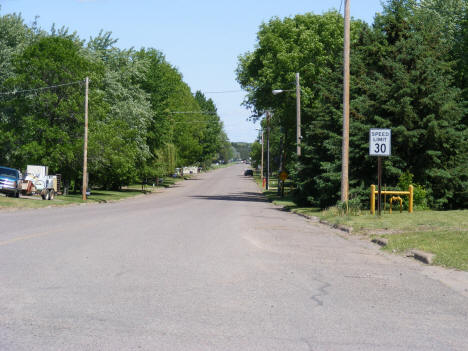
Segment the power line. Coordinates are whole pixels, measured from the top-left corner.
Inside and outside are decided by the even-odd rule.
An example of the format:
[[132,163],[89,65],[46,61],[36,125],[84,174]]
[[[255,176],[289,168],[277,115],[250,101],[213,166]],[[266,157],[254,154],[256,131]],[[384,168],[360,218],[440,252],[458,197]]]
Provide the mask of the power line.
[[219,94],[230,93],[234,93],[243,92],[243,90],[226,90],[224,91],[217,91],[203,92],[206,94]]
[[9,95],[15,95],[23,93],[27,93],[40,91],[57,88],[65,86],[68,86],[78,84],[82,84],[85,82],[83,81],[78,81],[74,82],[55,85],[44,87],[31,89],[23,90],[16,90],[8,92],[0,92],[0,96]]
[[204,111],[170,111],[167,113],[174,114],[201,114],[210,115],[214,115],[218,114],[216,112]]
[[214,122],[212,121],[180,121],[176,122],[172,122],[175,124],[208,124],[206,123],[210,124]]

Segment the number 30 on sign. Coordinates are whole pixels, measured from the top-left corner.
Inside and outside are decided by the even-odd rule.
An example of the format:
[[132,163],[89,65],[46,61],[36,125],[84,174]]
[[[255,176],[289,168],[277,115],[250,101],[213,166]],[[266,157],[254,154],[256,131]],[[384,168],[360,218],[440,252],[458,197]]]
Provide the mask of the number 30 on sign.
[[391,129],[370,129],[369,138],[369,152],[370,156],[391,156]]

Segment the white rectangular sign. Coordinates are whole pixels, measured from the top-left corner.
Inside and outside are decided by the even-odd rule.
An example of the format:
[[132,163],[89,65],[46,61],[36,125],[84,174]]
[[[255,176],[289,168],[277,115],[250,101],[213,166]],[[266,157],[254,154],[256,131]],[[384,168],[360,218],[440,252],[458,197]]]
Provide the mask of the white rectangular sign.
[[369,156],[391,156],[391,129],[370,129],[369,138]]

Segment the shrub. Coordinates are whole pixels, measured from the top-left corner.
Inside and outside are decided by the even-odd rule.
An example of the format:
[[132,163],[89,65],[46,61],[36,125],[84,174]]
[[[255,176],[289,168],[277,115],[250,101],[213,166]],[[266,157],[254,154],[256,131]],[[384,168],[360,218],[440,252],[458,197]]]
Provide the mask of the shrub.
[[[409,185],[413,185],[414,192],[413,195],[413,203],[415,209],[428,209],[427,198],[427,190],[421,185],[413,183],[413,175],[408,171],[400,175],[398,185],[401,190],[406,191],[408,190]],[[404,197],[403,201],[404,207],[408,209],[408,199]]]

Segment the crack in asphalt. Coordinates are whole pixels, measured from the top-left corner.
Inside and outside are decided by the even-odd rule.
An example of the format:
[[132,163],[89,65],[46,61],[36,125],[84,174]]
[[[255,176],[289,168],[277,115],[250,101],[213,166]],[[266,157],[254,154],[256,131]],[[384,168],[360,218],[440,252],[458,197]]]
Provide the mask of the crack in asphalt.
[[321,293],[311,296],[311,299],[315,301],[319,307],[324,305],[323,301],[319,299],[319,297],[323,297],[329,295],[329,292],[325,290],[332,286],[327,282],[322,281],[317,279],[313,279],[323,284],[318,290]]

